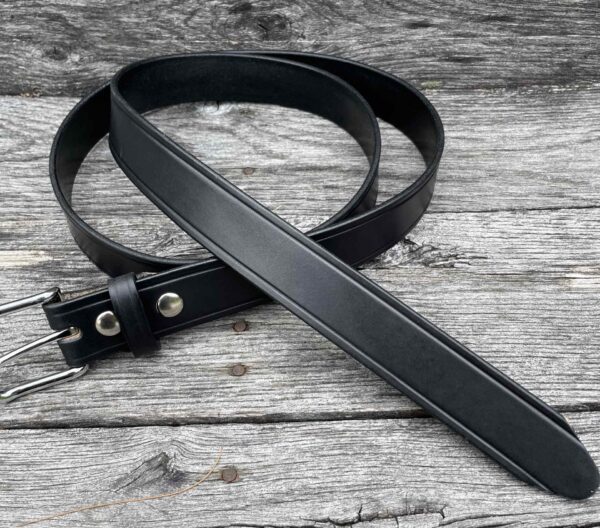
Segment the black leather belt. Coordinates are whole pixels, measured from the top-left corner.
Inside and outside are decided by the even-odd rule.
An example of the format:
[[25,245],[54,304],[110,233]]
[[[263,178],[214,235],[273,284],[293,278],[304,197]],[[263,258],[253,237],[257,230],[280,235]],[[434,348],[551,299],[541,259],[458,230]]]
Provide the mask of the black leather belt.
[[[525,481],[568,497],[585,498],[598,487],[598,469],[563,417],[438,328],[352,268],[393,246],[419,221],[430,201],[443,146],[443,128],[437,112],[423,95],[405,81],[363,64],[328,56],[288,52],[225,52],[155,58],[127,66],[105,85],[80,102],[65,119],[56,136],[50,157],[50,174],[54,190],[78,245],[96,265],[113,277],[106,290],[61,302],[57,289],[3,306],[0,314],[42,301],[53,334],[1,358],[3,362],[47,341],[57,340],[70,369],[3,392],[5,401],[83,374],[90,362],[124,348],[139,356],[157,350],[161,336],[274,299]],[[345,208],[306,236],[269,211],[169,139],[143,117],[144,112],[169,105],[208,100],[269,103],[304,110],[326,118],[352,134],[371,165],[363,184]],[[180,227],[217,257],[204,261],[167,259],[140,253],[108,239],[85,223],[71,207],[71,192],[78,169],[91,148],[108,133],[114,159],[137,187]],[[376,206],[378,167],[381,145],[377,118],[383,119],[404,133],[416,146],[426,163],[426,170],[410,187],[386,202]],[[146,271],[159,272],[137,280],[134,273]]]

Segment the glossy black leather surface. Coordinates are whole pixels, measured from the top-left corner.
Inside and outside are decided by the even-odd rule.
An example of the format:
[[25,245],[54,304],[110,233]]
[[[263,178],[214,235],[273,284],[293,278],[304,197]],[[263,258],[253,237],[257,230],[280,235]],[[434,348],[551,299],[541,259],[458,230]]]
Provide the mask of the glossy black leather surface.
[[[136,282],[149,327],[156,337],[254,305],[273,298],[461,434],[521,478],[558,494],[580,498],[589,496],[598,485],[598,469],[562,417],[455,340],[350,267],[385,251],[403,237],[421,217],[431,198],[443,146],[441,119],[426,99],[410,85],[383,72],[353,62],[327,56],[293,53],[240,53],[232,52],[159,58],[132,64],[74,109],[60,129],[51,153],[51,175],[56,193],[78,245],[100,268],[115,276],[125,272],[162,271]],[[347,130],[361,146],[371,166],[364,183],[346,207],[307,237],[182,149],[143,118],[143,112],[166,105],[213,99],[277,104],[306,110],[327,118]],[[144,255],[110,241],[87,226],[70,207],[70,195],[78,167],[89,150],[110,129],[110,150],[123,171],[162,211],[218,258],[201,263],[176,261]],[[44,307],[52,328],[80,327],[81,339],[60,344],[69,365],[79,365],[128,346],[124,336],[103,337],[93,330],[95,315],[113,306],[106,291]],[[375,207],[380,141],[377,116],[399,129],[413,141],[426,162],[426,169],[413,185],[387,202]],[[155,310],[157,297],[169,291],[182,295],[186,307],[181,314],[168,320]]]

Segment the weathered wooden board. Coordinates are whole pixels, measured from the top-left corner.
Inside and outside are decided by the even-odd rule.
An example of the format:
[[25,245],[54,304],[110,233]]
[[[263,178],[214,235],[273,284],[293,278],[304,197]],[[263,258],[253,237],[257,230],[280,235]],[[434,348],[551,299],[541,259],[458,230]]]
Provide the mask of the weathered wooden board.
[[[520,482],[440,424],[432,419],[388,420],[249,425],[245,424],[163,427],[4,431],[0,468],[0,526],[5,527],[88,504],[165,493],[190,484],[207,471],[222,447],[221,467],[237,470],[237,481],[227,484],[218,472],[197,490],[174,498],[81,513],[38,526],[79,528],[105,526],[332,528],[351,526],[355,528],[405,528],[521,526],[540,528],[600,526],[600,495],[586,501],[570,501],[553,496]],[[597,412],[567,415],[596,459],[600,458],[600,416]]]
[[[0,302],[57,284],[75,294],[105,286],[105,277],[75,248],[47,179],[47,158],[55,129],[78,98],[131,60],[157,54],[215,49],[295,49],[335,53],[385,68],[424,89],[443,117],[447,141],[434,202],[420,225],[400,244],[362,269],[365,273],[563,412],[600,463],[600,310],[600,184],[598,179],[600,142],[599,5],[591,0],[538,2],[442,2],[230,0],[193,1],[49,0],[0,2]],[[84,379],[5,406],[0,414],[0,528],[82,505],[172,491],[193,482],[210,466],[220,446],[224,449],[222,467],[237,468],[238,481],[228,484],[215,475],[195,492],[170,499],[79,514],[39,526],[153,526],[317,528],[474,527],[600,527],[600,497],[579,503],[548,495],[518,481],[280,307],[267,305],[166,338],[161,352],[146,360],[134,360],[126,354],[98,363]],[[359,185],[367,164],[353,141],[332,125],[302,113],[258,105],[207,103],[154,112],[150,119],[188,149],[297,226],[308,230],[341,207]],[[103,141],[85,164],[75,189],[75,206],[91,224],[118,241],[162,255],[206,255],[139,194],[115,166]],[[382,200],[403,188],[419,174],[422,164],[410,143],[383,123]],[[1,320],[2,351],[39,335],[46,328],[40,311],[29,311]],[[63,367],[55,346],[2,369],[1,386]],[[232,330],[234,321],[248,321],[244,333]]]
[[[595,152],[600,141],[596,123],[600,90],[533,93],[522,99],[508,93],[477,93],[477,108],[465,109],[464,94],[434,92],[447,123],[447,155],[432,210],[406,241],[364,268],[364,272],[561,410],[600,408],[597,304],[600,291],[600,245],[597,238],[600,199]],[[3,427],[112,424],[161,424],[208,422],[336,419],[365,416],[413,416],[419,409],[280,307],[266,306],[165,339],[163,350],[151,360],[132,360],[125,355],[100,363],[83,381],[48,392],[8,406],[0,416]],[[333,126],[301,113],[247,105],[190,105],[154,114],[151,119],[180,142],[293,223],[308,229],[343,205],[359,184],[365,164],[352,141]],[[5,97],[0,99],[1,149],[7,153],[0,166],[5,178],[0,217],[0,294],[6,299],[59,283],[67,293],[104,287],[106,277],[92,266],[71,240],[46,176],[47,153],[54,130],[74,99]],[[118,241],[165,255],[200,254],[192,242],[174,227],[120,174],[103,143],[84,167],[75,194],[77,207],[91,223]],[[421,168],[413,148],[387,129],[383,173],[385,193],[398,192]],[[40,313],[27,312],[2,322],[7,331],[25,341],[45,328]],[[9,379],[37,374],[51,355],[41,354],[32,367],[11,370]],[[249,320],[249,329],[240,335],[230,327],[239,317]],[[569,123],[569,134],[552,130],[556,119]],[[248,367],[243,377],[231,376],[231,368],[239,363]],[[492,125],[487,107],[499,108]]]
[[[446,147],[431,212],[580,208],[600,206],[600,183],[596,177],[600,139],[600,87],[583,90],[539,90],[522,93],[510,91],[429,92],[445,123]],[[185,147],[286,218],[307,229],[339,209],[360,185],[367,164],[351,138],[332,124],[305,113],[262,105],[187,105],[152,114],[152,120]],[[56,128],[77,100],[69,98],[42,98],[0,97],[0,166],[4,176],[3,213],[23,215],[22,199],[27,198],[31,210],[54,219],[58,209],[48,192],[47,158]],[[134,229],[125,241],[173,255],[190,249],[175,229],[162,233],[170,223],[157,220],[163,216],[141,196],[118,170],[104,141],[85,164],[75,190],[76,205],[88,220],[107,229],[107,234],[119,237]],[[400,191],[418,175],[422,165],[415,150],[403,136],[383,124],[384,147],[381,168],[381,194],[383,200]],[[148,227],[141,231],[131,210],[132,205],[145,216],[152,214],[153,222],[137,222]],[[161,235],[170,240],[157,248],[156,226],[161,226]]]
[[45,94],[71,94],[85,91],[131,60],[159,54],[220,49],[299,49],[339,54],[366,61],[419,81],[421,86],[435,86],[443,88],[589,84],[599,81],[597,43],[600,21],[598,4],[594,0],[552,1],[534,4],[513,0],[500,2],[491,0],[481,2],[385,1],[338,0],[334,1],[304,0],[289,2],[282,0],[214,0],[205,2],[164,0],[133,3],[127,0],[59,1],[16,0],[0,4],[3,38],[0,44],[0,93],[38,92]]

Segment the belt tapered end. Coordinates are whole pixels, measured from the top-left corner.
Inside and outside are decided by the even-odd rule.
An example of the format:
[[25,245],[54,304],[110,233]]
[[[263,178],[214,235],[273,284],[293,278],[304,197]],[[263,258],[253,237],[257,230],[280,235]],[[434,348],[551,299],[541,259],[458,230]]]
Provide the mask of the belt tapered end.
[[579,500],[588,498],[594,494],[600,484],[600,475],[597,467],[594,461],[583,445],[577,439],[578,445],[574,455],[569,459],[560,462],[556,469],[557,473],[556,483],[549,487],[551,491],[566,497]]

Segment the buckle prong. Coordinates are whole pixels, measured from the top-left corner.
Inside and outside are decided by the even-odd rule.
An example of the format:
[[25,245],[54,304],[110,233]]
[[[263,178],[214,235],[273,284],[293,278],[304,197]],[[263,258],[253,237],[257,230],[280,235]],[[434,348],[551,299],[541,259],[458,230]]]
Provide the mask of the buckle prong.
[[[64,371],[54,373],[32,381],[24,383],[4,391],[0,392],[0,402],[6,403],[22,396],[78,378],[88,371],[89,365],[71,368]],[[59,288],[52,288],[43,292],[1,305],[0,306],[0,316],[19,311],[38,304],[44,305],[61,299],[61,293]],[[10,361],[16,357],[49,343],[77,335],[79,330],[73,327],[57,331],[35,340],[1,356],[0,357],[0,365]]]

